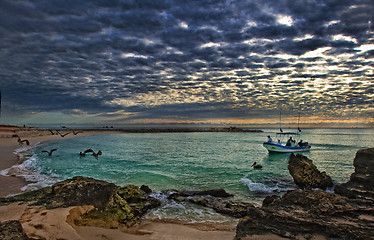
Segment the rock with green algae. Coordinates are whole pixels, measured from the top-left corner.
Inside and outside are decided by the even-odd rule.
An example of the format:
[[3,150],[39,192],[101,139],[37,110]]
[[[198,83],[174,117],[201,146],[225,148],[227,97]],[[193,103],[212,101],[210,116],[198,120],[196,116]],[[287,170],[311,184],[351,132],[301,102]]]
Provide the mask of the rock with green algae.
[[140,222],[141,217],[149,210],[160,205],[159,201],[146,195],[139,187],[132,185],[117,188],[115,194],[113,194],[107,205],[104,209],[96,209],[85,214],[75,221],[75,224],[80,225],[85,225],[105,227],[109,228],[118,227],[121,225],[124,225],[128,227],[132,226]]
[[134,211],[127,202],[126,200],[121,197],[118,193],[114,193],[108,202],[104,209],[99,209],[97,208],[88,212],[84,214],[74,221],[76,225],[90,226],[94,226],[110,228],[117,228],[122,225],[129,227],[134,225],[140,221],[140,217],[135,217]]
[[0,198],[0,203],[19,202],[25,202],[40,201],[40,200],[45,198],[50,195],[52,191],[52,187],[46,187],[38,190],[27,192],[17,195],[6,198]]
[[18,195],[10,198],[0,199],[0,203],[5,203],[21,201],[33,201],[32,205],[43,205],[47,208],[53,208],[74,206],[93,205],[94,209],[84,214],[76,220],[76,224],[82,225],[97,226],[112,228],[118,227],[122,225],[127,226],[131,226],[139,222],[141,217],[150,209],[160,205],[159,201],[145,194],[139,187],[132,185],[123,187],[119,187],[114,184],[92,178],[78,176],[55,184],[51,187]]

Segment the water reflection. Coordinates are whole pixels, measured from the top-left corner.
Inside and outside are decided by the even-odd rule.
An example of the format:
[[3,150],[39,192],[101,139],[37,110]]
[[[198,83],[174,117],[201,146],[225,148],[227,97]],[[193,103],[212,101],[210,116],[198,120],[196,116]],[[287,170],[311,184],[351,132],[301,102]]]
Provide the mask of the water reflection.
[[[289,158],[291,154],[292,153],[268,153],[263,159],[264,162],[275,162],[273,161],[280,162],[278,161],[284,162],[286,159],[287,163]],[[310,152],[301,152],[303,153],[298,153],[310,158]]]

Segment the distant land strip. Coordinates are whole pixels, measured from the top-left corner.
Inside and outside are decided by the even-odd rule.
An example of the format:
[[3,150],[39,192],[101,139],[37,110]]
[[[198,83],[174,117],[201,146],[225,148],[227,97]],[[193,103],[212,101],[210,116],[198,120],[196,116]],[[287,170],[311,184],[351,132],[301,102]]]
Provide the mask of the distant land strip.
[[128,133],[167,133],[190,132],[263,132],[262,130],[252,129],[244,129],[236,127],[218,128],[201,129],[195,128],[149,128],[137,129],[115,128],[111,127],[97,128],[69,128],[65,127],[59,128],[51,128],[43,129],[32,127],[22,127],[7,125],[0,125],[0,132],[7,132],[30,131],[46,131],[50,130],[50,131],[58,129],[64,131],[74,130],[89,131],[112,131]]
[[202,129],[182,128],[173,128],[159,129],[155,128],[149,129],[118,129],[116,130],[122,132],[135,133],[171,133],[176,132],[174,133],[183,132],[264,132],[261,130],[257,130],[245,129],[234,127],[230,127],[228,128],[216,128]]

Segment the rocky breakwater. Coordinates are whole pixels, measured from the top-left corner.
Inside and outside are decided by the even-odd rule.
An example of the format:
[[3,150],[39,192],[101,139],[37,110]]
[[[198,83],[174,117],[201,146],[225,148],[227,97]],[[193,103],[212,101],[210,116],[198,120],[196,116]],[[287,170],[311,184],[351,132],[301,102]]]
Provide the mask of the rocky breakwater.
[[[349,182],[336,187],[338,194],[334,193],[330,193],[320,190],[310,190],[316,188],[324,189],[331,185],[326,183],[328,178],[323,173],[319,174],[315,171],[308,171],[312,169],[316,170],[315,166],[302,155],[291,155],[289,165],[293,165],[296,161],[298,166],[305,166],[296,169],[295,166],[289,166],[290,172],[300,188],[308,190],[296,190],[287,192],[284,196],[270,196],[264,199],[261,207],[252,209],[246,217],[242,218],[237,226],[236,235],[235,239],[244,239],[258,235],[271,234],[277,239],[313,239],[318,236],[321,239],[374,239],[373,233],[374,225],[374,213],[373,202],[370,196],[373,196],[374,153],[374,149],[364,149],[357,152],[354,162],[355,170]],[[303,161],[305,165],[301,164]]]
[[123,226],[128,227],[132,226],[140,222],[141,217],[150,209],[159,206],[160,202],[156,199],[151,197],[137,186],[131,185],[120,187],[110,183],[86,177],[74,177],[74,178],[59,182],[50,187],[18,195],[13,197],[0,199],[0,204],[23,201],[37,206],[42,205],[48,209],[90,205],[92,206],[91,210],[85,213],[74,220],[74,224],[79,225],[94,226],[110,228],[115,228]]

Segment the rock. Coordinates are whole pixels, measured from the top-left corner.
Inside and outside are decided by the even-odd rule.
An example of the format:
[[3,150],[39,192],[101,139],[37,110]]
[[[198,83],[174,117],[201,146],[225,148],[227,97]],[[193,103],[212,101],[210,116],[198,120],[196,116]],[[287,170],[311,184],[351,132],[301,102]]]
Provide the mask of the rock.
[[295,183],[299,188],[304,189],[308,189],[319,188],[324,190],[329,187],[333,187],[333,183],[330,177],[324,172],[320,172],[310,159],[300,154],[294,155],[292,152],[289,159],[288,168],[290,173],[293,178]]
[[215,211],[219,213],[227,215],[232,217],[239,218],[247,216],[255,209],[254,205],[249,203],[237,201],[231,201],[212,198],[214,199],[206,198],[190,198],[189,201],[195,204],[211,208]]
[[138,187],[134,185],[130,185],[122,187],[116,187],[112,194],[103,208],[98,208],[84,214],[74,222],[78,225],[93,226],[112,228],[116,228],[123,225],[130,227],[140,222],[141,218],[147,211],[160,205],[160,202],[154,198],[148,196]]
[[374,204],[374,148],[370,148],[368,149],[362,149],[357,152],[353,162],[355,169],[354,173],[351,174],[350,179],[347,183],[335,186],[334,192],[352,199],[355,198],[362,199],[370,201]]
[[194,191],[178,191],[174,190],[172,194],[168,197],[171,198],[183,197],[198,196],[202,196],[207,195],[215,197],[219,197],[223,198],[232,197],[233,195],[228,193],[223,189],[210,189],[212,190]]
[[372,239],[372,230],[374,226],[373,215],[372,209],[365,210],[359,209],[355,209],[348,201],[348,199],[342,196],[325,192],[321,190],[296,190],[287,192],[282,198],[273,198],[260,208],[255,208],[249,212],[247,217],[241,219],[237,226],[235,239],[241,239],[247,236],[262,234],[274,234],[281,237],[297,239],[302,238],[306,239],[310,238],[310,234],[319,235],[329,239]]
[[148,186],[144,185],[143,185],[139,188],[146,193],[147,194],[153,193],[152,192],[152,191]]
[[20,201],[25,202],[37,201],[41,201],[51,195],[52,191],[52,187],[46,187],[38,190],[27,192],[15,196],[4,198],[0,198],[0,202],[3,203],[16,202]]
[[110,199],[116,190],[117,186],[111,183],[94,179],[93,178],[83,177],[78,176],[55,184],[52,186],[52,190],[51,197],[46,201],[46,205],[50,208],[64,207],[73,206],[92,205],[97,208],[101,209],[105,208]]
[[227,215],[232,217],[239,218],[246,216],[250,211],[250,210],[254,208],[254,205],[245,202],[229,200],[224,200],[221,198],[228,198],[234,195],[228,193],[222,189],[212,189],[214,190],[196,191],[176,191],[176,190],[169,192],[171,194],[167,197],[178,202],[182,202],[187,201],[191,203],[210,208],[219,213]]
[[1,222],[0,225],[0,239],[3,240],[36,240],[36,239],[28,237],[23,230],[21,223],[17,220],[10,220],[12,221]]
[[110,183],[86,177],[75,177],[61,182],[56,183],[52,187],[22,194],[11,198],[4,199],[0,199],[4,203],[19,201],[36,201],[33,205],[43,205],[48,208],[53,208],[74,206],[93,205],[94,209],[82,215],[74,223],[78,225],[95,226],[111,228],[116,228],[122,225],[129,227],[139,223],[141,217],[150,209],[159,206],[160,202],[156,199],[147,195],[137,186],[131,185],[120,187]]

